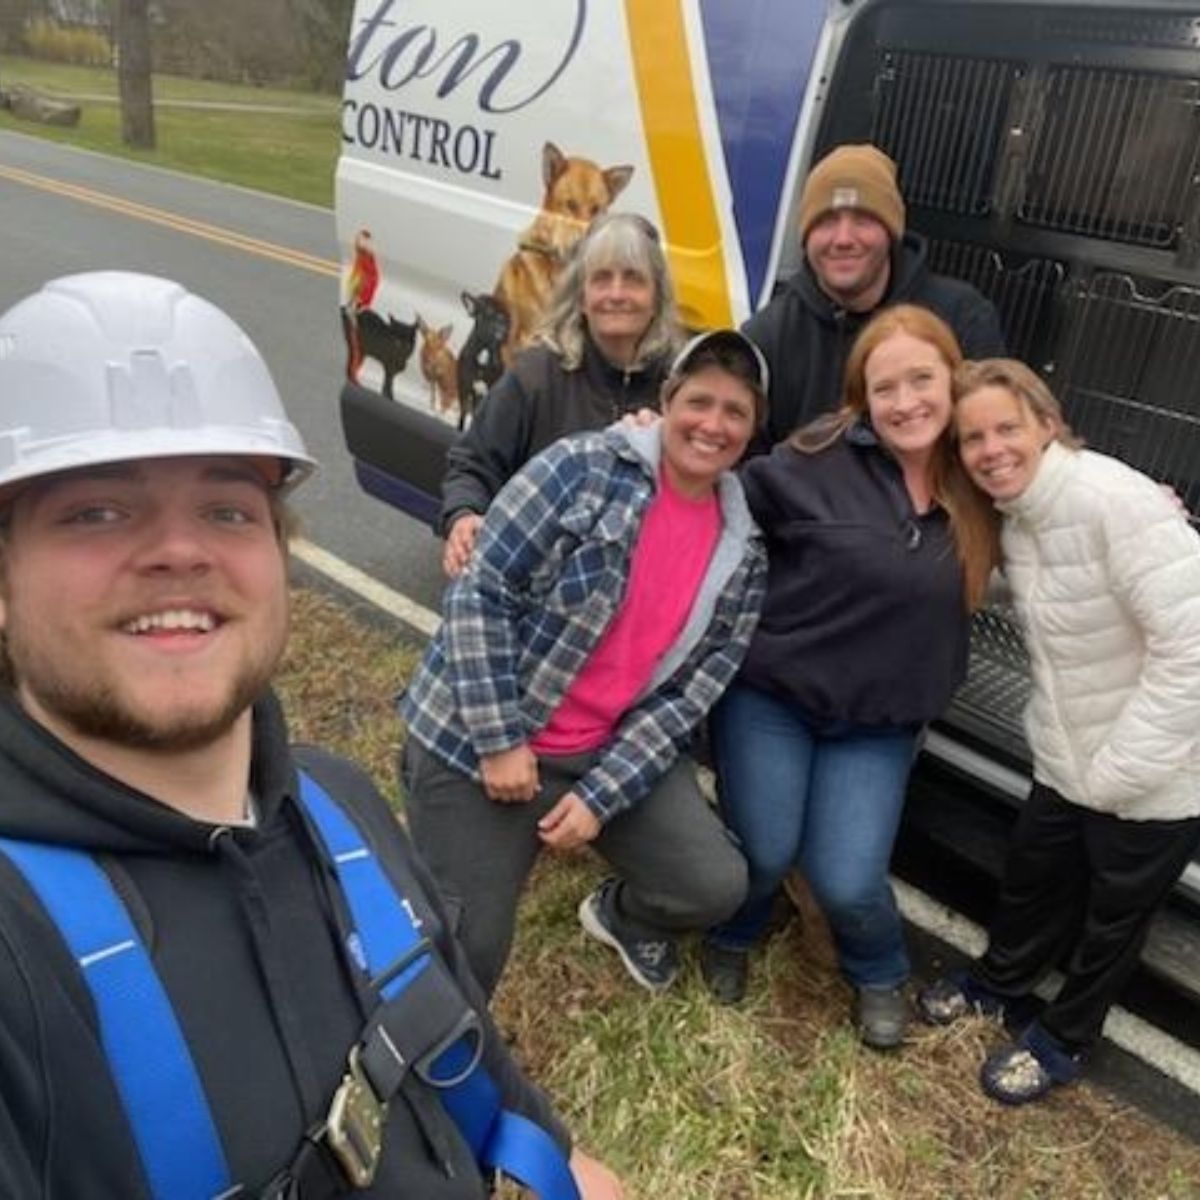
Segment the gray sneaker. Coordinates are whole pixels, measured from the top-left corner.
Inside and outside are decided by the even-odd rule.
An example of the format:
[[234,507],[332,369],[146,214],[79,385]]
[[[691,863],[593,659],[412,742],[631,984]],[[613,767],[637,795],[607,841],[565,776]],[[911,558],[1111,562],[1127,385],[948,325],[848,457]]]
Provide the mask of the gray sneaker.
[[894,1049],[902,1043],[909,1023],[909,1006],[902,989],[898,987],[881,987],[863,986],[856,992],[855,1019],[860,1038],[864,1044],[875,1049]]
[[611,878],[602,882],[599,887],[581,902],[578,912],[583,929],[592,937],[616,950],[628,972],[639,985],[651,991],[664,991],[675,979],[680,969],[677,944],[670,938],[647,936],[644,932],[634,931],[618,914],[615,903],[619,882]]

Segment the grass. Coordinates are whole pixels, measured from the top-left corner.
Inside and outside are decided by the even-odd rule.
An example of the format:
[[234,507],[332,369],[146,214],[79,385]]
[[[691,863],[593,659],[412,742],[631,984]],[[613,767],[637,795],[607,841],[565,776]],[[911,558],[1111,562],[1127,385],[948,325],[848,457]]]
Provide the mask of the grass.
[[[314,111],[330,112],[337,108],[337,100],[332,95],[281,88],[239,85],[172,75],[154,74],[153,90],[156,100],[195,101],[289,106]],[[101,95],[117,99],[117,71],[107,68],[80,66],[15,55],[0,55],[0,87],[21,82],[59,96]]]
[[[73,129],[58,129],[21,120],[0,109],[0,127],[99,152],[170,168],[325,206],[332,205],[334,169],[340,142],[336,99],[311,93],[231,85],[166,76],[155,76],[157,148],[153,152],[132,151],[121,142],[119,106],[115,103],[83,100],[81,122]],[[52,95],[117,95],[116,73],[110,69],[77,67],[3,55],[0,59],[0,88],[22,83]],[[290,108],[289,112],[176,108],[159,102],[167,100]]]
[[[860,1048],[846,1021],[849,992],[838,976],[820,916],[810,907],[768,945],[757,965],[748,1004],[734,1011],[710,1004],[693,965],[666,996],[650,996],[633,986],[611,953],[583,938],[574,916],[578,900],[601,874],[596,860],[585,855],[542,860],[522,905],[517,943],[496,1003],[496,1018],[530,1072],[551,1094],[583,1144],[621,1172],[631,1200],[1170,1200],[1200,1200],[1200,1148],[1085,1082],[1027,1110],[1005,1111],[983,1097],[975,1084],[977,1065],[998,1031],[981,1019],[947,1031],[919,1031],[899,1054],[884,1056]],[[369,610],[344,608],[323,595],[299,589],[291,651],[281,685],[296,736],[330,745],[363,763],[395,803],[394,762],[403,737],[390,698],[414,667],[418,650],[402,643]]]

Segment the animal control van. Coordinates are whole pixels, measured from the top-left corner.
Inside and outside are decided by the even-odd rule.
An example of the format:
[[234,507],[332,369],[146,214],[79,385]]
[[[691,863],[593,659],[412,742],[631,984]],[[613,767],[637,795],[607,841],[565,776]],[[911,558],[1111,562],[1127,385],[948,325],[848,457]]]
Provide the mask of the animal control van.
[[[662,230],[684,318],[695,327],[741,322],[801,260],[790,214],[809,162],[842,141],[873,141],[897,162],[912,229],[927,237],[932,268],[968,279],[997,304],[1011,351],[1044,373],[1086,441],[1171,484],[1194,515],[1200,506],[1200,1],[868,0],[358,0],[350,29],[335,207],[344,268],[340,317],[347,347],[342,422],[363,488],[384,501],[432,521],[447,447],[533,326],[566,256],[590,219],[609,208],[644,213]],[[934,802],[914,797],[909,817],[955,855],[994,871],[1010,808],[987,797],[1021,797],[1028,764],[1018,718],[1028,689],[1024,649],[1005,612],[992,610],[978,618],[970,680],[931,739]],[[1200,869],[1192,865],[1147,954],[1152,967],[1200,997]]]

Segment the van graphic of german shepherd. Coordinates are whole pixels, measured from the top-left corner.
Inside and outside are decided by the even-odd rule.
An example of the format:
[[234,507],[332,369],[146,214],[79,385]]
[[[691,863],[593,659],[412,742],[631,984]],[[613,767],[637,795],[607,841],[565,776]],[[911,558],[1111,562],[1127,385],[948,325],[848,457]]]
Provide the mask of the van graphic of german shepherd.
[[529,341],[545,309],[554,286],[570,252],[594,219],[605,212],[630,181],[635,168],[625,165],[602,168],[590,159],[565,155],[554,143],[547,141],[542,151],[542,173],[544,192],[540,209],[531,225],[521,234],[517,249],[504,264],[493,292],[510,317],[510,329],[503,353],[505,365],[511,364],[512,355]]

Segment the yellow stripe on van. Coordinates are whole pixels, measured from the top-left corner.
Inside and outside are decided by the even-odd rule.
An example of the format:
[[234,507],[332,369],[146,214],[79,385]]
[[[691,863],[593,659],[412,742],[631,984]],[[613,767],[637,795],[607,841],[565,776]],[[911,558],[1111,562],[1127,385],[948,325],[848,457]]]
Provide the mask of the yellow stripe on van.
[[682,9],[682,0],[625,0],[640,104],[675,290],[685,323],[694,327],[729,326],[733,321],[720,224],[706,159]]

